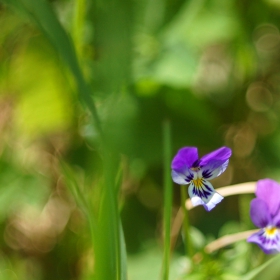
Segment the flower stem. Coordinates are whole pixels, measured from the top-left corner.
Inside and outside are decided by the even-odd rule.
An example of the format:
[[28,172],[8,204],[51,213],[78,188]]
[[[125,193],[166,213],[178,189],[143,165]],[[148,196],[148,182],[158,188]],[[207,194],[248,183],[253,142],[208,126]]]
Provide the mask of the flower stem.
[[190,233],[190,227],[188,211],[186,207],[187,194],[186,193],[186,186],[182,185],[180,188],[181,194],[181,206],[183,213],[183,234],[185,241],[185,253],[191,258],[193,255],[193,248]]
[[169,121],[165,121],[163,124],[163,144],[164,166],[164,253],[162,265],[161,278],[163,280],[169,280],[169,274],[170,258],[171,250],[170,246],[171,240],[171,226],[172,204],[172,200],[173,196],[172,189],[172,183],[170,175],[171,150],[171,130]]
[[254,233],[255,233],[260,229],[253,229],[255,230],[250,230],[227,235],[224,236],[215,240],[207,245],[205,248],[205,252],[210,254],[211,253],[229,245],[242,240],[246,239],[251,235]]

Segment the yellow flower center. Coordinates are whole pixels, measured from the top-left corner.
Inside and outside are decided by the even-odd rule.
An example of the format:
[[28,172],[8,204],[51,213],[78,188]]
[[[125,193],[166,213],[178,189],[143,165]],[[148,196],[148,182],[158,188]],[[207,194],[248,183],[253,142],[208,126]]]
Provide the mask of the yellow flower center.
[[277,228],[275,227],[268,227],[266,228],[265,229],[265,233],[270,236],[275,235],[275,234],[277,230]]
[[198,179],[193,179],[193,182],[196,188],[197,187],[198,188],[203,187],[203,179],[201,178],[196,178]]

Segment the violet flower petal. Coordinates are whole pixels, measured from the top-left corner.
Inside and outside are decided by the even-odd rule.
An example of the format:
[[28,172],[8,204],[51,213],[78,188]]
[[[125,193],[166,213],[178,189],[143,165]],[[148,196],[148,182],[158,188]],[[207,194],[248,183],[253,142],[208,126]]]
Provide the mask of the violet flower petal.
[[257,183],[256,194],[257,198],[259,198],[265,201],[269,208],[269,211],[272,216],[275,216],[279,210],[280,204],[280,184],[273,180],[269,179],[262,179],[264,180],[259,180]]
[[232,153],[230,148],[226,147],[222,147],[210,153],[205,155],[202,157],[200,162],[201,164],[201,166],[207,165],[211,160],[218,160],[222,162],[223,162],[227,161],[230,157]]
[[191,168],[194,162],[196,162],[198,159],[198,151],[196,147],[185,147],[183,148],[182,148],[178,151],[173,160],[171,166],[172,170],[174,170],[177,172],[184,174],[186,171],[187,170]]
[[232,153],[230,148],[226,147],[222,147],[204,156],[200,159],[200,166],[203,172],[204,172],[203,176],[206,176],[203,178],[212,179],[218,176],[223,173],[226,169],[228,165],[229,159]]
[[251,201],[250,210],[250,214],[252,221],[255,225],[256,226],[260,228],[263,228],[267,226],[272,223],[271,217],[269,211],[268,205],[262,200],[258,198],[256,198]]
[[256,233],[255,233],[248,238],[247,241],[249,242],[256,243],[266,254],[270,254],[280,252],[280,235],[278,230],[272,235],[271,236],[266,233],[265,230],[266,229],[261,229],[261,230]]
[[211,183],[205,180],[202,180],[202,184],[198,188],[193,181],[191,183],[188,190],[189,195],[192,203],[194,207],[199,205],[203,205],[206,210],[209,211],[213,209],[218,203],[222,201],[223,197],[215,191]]
[[273,217],[272,218],[272,224],[276,226],[276,227],[280,229],[280,211],[278,211],[276,215]]
[[230,160],[228,160],[221,164],[221,162],[219,161],[212,160],[205,166],[201,168],[203,178],[210,180],[217,177],[225,171],[228,165],[229,161]]

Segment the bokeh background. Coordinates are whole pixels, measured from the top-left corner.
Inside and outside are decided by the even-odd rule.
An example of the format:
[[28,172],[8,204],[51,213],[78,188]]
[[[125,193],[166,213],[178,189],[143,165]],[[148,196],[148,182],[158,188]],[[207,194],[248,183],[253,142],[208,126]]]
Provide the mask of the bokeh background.
[[[55,0],[48,1],[60,22],[72,39],[84,75],[91,88],[92,95],[109,145],[119,153],[123,172],[120,196],[122,221],[128,256],[128,279],[158,279],[162,255],[163,169],[162,124],[168,119],[171,123],[173,156],[182,146],[197,146],[201,156],[224,145],[232,147],[233,155],[226,173],[211,182],[217,187],[252,181],[267,177],[280,181],[280,32],[280,0],[134,0],[87,1],[83,0]],[[0,278],[37,280],[60,279],[86,279],[94,264],[85,218],[63,180],[58,158],[62,159],[74,169],[80,183],[94,189],[102,172],[102,159],[98,151],[97,130],[89,112],[80,100],[72,77],[54,46],[26,11],[20,1],[1,1],[0,8],[0,250]],[[249,202],[252,196],[228,197],[209,214],[201,207],[190,211],[190,220],[195,232],[197,246],[229,232],[254,228],[249,219]],[[230,256],[218,255],[211,260],[211,267],[206,268],[208,275],[223,275],[225,266],[231,267],[232,273],[242,274],[247,268],[241,265],[248,248],[242,242]],[[185,267],[182,238],[175,235],[171,272],[174,280]],[[174,218],[180,206],[180,187],[174,184]]]

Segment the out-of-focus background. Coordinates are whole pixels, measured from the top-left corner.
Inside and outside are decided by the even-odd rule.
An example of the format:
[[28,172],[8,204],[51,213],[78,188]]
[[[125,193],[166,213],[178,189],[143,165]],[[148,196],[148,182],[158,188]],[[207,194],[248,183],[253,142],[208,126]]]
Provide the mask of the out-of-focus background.
[[[85,79],[90,85],[94,102],[110,146],[120,154],[123,173],[121,188],[121,214],[128,256],[128,279],[158,279],[162,255],[163,172],[162,153],[162,124],[166,119],[171,122],[173,156],[182,146],[197,146],[201,156],[224,145],[231,147],[233,154],[227,171],[211,183],[216,187],[256,180],[267,177],[280,180],[280,132],[279,128],[280,106],[280,0],[154,0],[112,0],[108,1],[54,0],[49,2],[57,17],[73,41]],[[24,10],[24,2],[13,0],[0,4],[0,238],[0,278],[5,280],[24,279],[35,280],[62,279],[87,279],[87,273],[95,265],[84,216],[63,181],[58,158],[62,159],[76,171],[79,182],[94,190],[102,170],[95,125],[89,112],[79,98],[74,81],[57,50],[29,13]],[[227,198],[208,214],[201,206],[190,211],[190,222],[194,228],[197,247],[226,233],[254,228],[249,219],[249,204],[251,196]],[[247,269],[241,265],[248,248],[246,244],[240,243],[228,256],[220,255],[213,259],[210,267],[202,267],[207,273],[222,277],[227,265],[232,273],[242,274]],[[179,233],[175,240],[171,269],[174,280],[185,267],[182,238]],[[179,186],[174,184],[174,218],[180,206]]]

